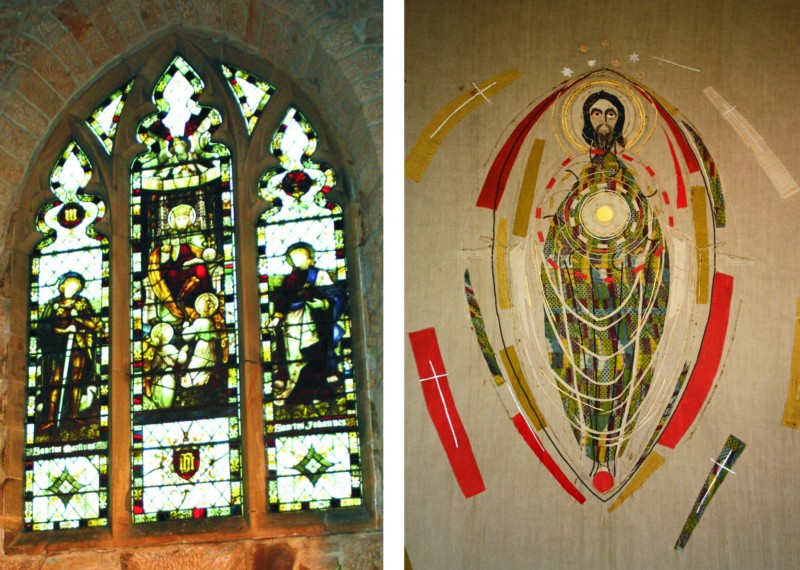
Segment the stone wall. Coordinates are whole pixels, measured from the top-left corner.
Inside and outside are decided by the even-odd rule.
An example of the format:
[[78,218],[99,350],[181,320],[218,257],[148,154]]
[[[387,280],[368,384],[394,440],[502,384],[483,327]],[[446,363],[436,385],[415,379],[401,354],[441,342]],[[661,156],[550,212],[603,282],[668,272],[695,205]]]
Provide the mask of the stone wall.
[[382,543],[380,533],[363,533],[359,535],[329,535],[323,538],[296,538],[256,541],[243,540],[230,542],[193,545],[175,545],[146,548],[129,548],[35,555],[11,555],[0,559],[0,567],[9,570],[48,569],[71,570],[147,570],[155,568],[166,570],[302,570],[335,569],[365,569],[382,568]]

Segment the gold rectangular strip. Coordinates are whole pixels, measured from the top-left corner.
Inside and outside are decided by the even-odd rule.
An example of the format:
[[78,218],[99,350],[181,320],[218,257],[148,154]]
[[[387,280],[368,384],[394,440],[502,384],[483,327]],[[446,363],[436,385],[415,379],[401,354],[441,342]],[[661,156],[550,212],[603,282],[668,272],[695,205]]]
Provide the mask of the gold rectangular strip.
[[513,228],[513,235],[520,237],[525,237],[528,232],[535,191],[539,168],[541,163],[545,141],[541,139],[535,139],[529,154],[517,203]]
[[791,363],[789,387],[783,415],[782,426],[800,429],[800,298],[798,298],[797,304],[795,324],[795,332]]
[[656,470],[665,462],[665,458],[653,450],[645,460],[611,506],[608,508],[608,512],[612,512],[637,491]]
[[537,431],[544,429],[547,425],[545,420],[539,409],[533,396],[530,391],[514,346],[511,345],[500,351],[501,359],[507,371],[509,379],[519,402],[528,418],[529,418]]
[[508,237],[508,222],[506,218],[499,218],[497,225],[495,245],[495,261],[497,281],[497,292],[499,309],[503,310],[511,308],[512,304],[508,282],[507,265]]
[[708,304],[709,300],[710,265],[709,244],[706,203],[706,188],[701,186],[692,186],[691,191],[692,210],[694,222],[697,253],[697,267],[696,304]]

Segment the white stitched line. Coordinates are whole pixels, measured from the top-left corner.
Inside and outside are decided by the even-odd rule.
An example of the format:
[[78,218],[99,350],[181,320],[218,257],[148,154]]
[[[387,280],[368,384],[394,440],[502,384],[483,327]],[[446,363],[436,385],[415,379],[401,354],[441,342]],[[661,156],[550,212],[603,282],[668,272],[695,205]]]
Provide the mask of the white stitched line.
[[[704,508],[704,504],[707,497],[716,483],[719,474],[715,474],[713,479],[709,485],[706,492],[703,497],[698,506],[697,511],[699,514]],[[711,460],[716,464],[725,469],[728,470],[724,465],[727,461],[731,454],[731,451],[729,451],[722,464],[720,464],[712,458]]]
[[659,60],[661,64],[662,63],[668,63],[685,69],[697,72],[701,72],[702,71],[698,69],[685,66],[669,60],[667,60],[662,57],[652,56],[653,58]]
[[726,467],[725,466],[725,465],[718,463],[714,458],[710,458],[715,464],[729,472],[735,475],[736,475],[736,473],[730,469]]
[[470,98],[456,108],[439,126],[429,138],[431,139],[442,129],[446,122],[450,120],[453,116],[471,101],[479,94],[485,98],[484,92],[492,87],[498,83],[494,82],[482,90],[479,89],[477,93],[473,94]]
[[448,374],[438,375],[436,374],[435,369],[430,359],[429,362],[433,376],[420,379],[420,382],[435,380],[439,393],[451,431],[455,444],[457,449],[459,446],[458,442],[454,429],[441,388],[439,381],[439,378],[446,378]]
[[471,85],[475,88],[477,92],[476,94],[478,94],[482,96],[488,103],[493,104],[491,100],[486,96],[485,96],[484,92],[490,88],[494,83],[488,87],[486,89],[482,90],[473,82],[471,82]]

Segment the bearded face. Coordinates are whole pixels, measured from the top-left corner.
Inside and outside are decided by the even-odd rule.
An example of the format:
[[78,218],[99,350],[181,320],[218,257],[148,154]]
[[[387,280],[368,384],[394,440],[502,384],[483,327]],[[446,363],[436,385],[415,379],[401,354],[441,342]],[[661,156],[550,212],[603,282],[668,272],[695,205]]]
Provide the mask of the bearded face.
[[615,106],[611,102],[606,99],[600,99],[591,106],[589,113],[589,119],[595,131],[598,148],[608,151],[612,150],[614,143],[614,132],[618,119],[618,112]]

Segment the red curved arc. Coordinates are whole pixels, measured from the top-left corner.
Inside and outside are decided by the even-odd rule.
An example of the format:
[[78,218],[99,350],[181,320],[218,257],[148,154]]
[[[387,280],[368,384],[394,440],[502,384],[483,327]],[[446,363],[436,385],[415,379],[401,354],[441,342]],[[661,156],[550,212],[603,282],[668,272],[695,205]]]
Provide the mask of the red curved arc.
[[571,495],[575,500],[582,504],[587,500],[566,476],[550,455],[544,448],[536,435],[532,430],[527,422],[521,412],[513,417],[513,423],[526,442],[534,453],[553,476],[567,493]]
[[[670,152],[673,162],[676,175],[677,192],[676,207],[681,208],[687,207],[687,203],[686,188],[678,159],[672,143],[665,130],[665,136],[667,140]],[[665,197],[669,194],[664,193]]]
[[408,334],[421,382],[422,390],[431,419],[436,429],[457,481],[465,497],[468,498],[485,491],[485,485],[468,437],[449,387],[448,377],[440,350],[435,329],[431,327]]
[[[672,116],[661,104],[656,97],[652,96],[645,90],[639,86],[634,86],[640,93],[653,103],[658,112],[667,124],[680,149],[688,168],[690,174],[699,172],[700,168],[699,162],[692,151],[684,134]],[[688,206],[685,202],[682,205],[679,201],[677,208],[684,208]]]
[[514,130],[512,134],[504,144],[494,161],[485,180],[477,201],[476,206],[493,210],[497,209],[504,193],[508,178],[525,139],[529,132],[538,121],[543,113],[566,88],[566,87],[552,93],[535,107],[520,123]]
[[673,449],[686,433],[698,415],[712,386],[720,364],[728,328],[733,287],[733,276],[717,272],[714,278],[709,316],[704,337],[700,349],[698,359],[690,378],[685,392],[659,442],[663,446]]

